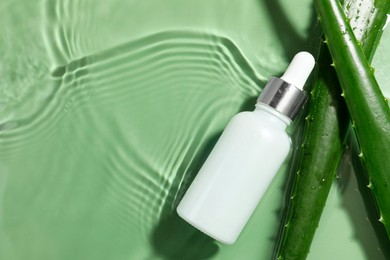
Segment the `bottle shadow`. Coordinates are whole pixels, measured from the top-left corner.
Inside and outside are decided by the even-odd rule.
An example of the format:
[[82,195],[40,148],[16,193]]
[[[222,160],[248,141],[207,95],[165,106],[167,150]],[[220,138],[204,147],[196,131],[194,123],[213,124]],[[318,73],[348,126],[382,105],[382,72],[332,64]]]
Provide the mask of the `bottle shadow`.
[[165,202],[159,222],[155,227],[151,235],[151,244],[156,254],[164,259],[181,260],[193,260],[210,259],[219,252],[219,247],[215,240],[204,234],[179,217],[176,211],[176,208],[179,202],[198,172],[217,141],[221,133],[209,139],[205,146],[196,156],[191,162],[189,166],[184,165],[179,171],[185,173],[176,177],[169,191],[168,199]]
[[208,259],[213,257],[218,252],[219,248],[213,239],[207,236],[196,229],[179,217],[175,210],[174,212],[160,220],[153,233],[152,238],[152,244],[156,253],[166,259],[191,260]]

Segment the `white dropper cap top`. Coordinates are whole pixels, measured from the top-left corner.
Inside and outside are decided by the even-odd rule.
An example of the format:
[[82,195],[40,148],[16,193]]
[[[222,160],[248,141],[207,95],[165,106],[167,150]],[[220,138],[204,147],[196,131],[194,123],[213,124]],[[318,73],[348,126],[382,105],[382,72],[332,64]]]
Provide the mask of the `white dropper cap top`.
[[310,74],[315,64],[315,60],[313,56],[309,53],[307,52],[298,52],[294,57],[287,69],[281,78],[281,79],[302,90],[304,85]]

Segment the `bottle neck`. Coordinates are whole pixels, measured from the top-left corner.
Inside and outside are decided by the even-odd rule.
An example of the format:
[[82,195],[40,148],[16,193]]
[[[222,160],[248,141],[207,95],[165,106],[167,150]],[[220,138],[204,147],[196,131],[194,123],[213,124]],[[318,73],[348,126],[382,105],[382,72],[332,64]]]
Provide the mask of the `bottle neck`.
[[265,104],[260,102],[257,102],[256,107],[254,111],[255,112],[259,111],[260,112],[264,112],[269,114],[273,116],[270,118],[276,119],[272,121],[274,121],[280,124],[283,129],[284,129],[289,125],[291,124],[292,120],[288,117],[284,115],[278,111],[276,109]]
[[258,99],[258,103],[261,103],[273,108],[277,111],[284,115],[293,120],[306,99],[306,95],[304,91],[279,78],[273,77],[267,84],[261,93]]

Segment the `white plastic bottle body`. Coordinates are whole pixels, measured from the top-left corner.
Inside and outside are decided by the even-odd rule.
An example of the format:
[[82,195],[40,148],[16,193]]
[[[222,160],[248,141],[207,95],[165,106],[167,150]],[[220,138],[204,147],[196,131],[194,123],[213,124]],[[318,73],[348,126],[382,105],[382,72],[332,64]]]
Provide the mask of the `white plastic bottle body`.
[[217,240],[227,244],[234,243],[269,186],[280,167],[288,155],[291,145],[291,141],[285,130],[290,122],[288,118],[267,107],[261,106],[253,112],[242,112],[233,117],[191,185],[177,208],[177,212],[181,217],[201,231]]

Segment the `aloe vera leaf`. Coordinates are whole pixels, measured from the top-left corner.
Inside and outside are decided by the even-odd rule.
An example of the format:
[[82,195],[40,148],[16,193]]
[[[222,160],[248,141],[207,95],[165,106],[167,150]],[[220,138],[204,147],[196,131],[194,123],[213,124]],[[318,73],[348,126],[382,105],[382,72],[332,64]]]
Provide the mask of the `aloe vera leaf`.
[[[321,49],[319,60],[319,72],[308,106],[308,113],[305,124],[305,138],[304,145],[300,151],[300,159],[298,167],[293,167],[293,171],[297,169],[298,173],[294,176],[293,187],[288,204],[284,225],[281,236],[279,238],[276,254],[280,259],[300,259],[305,258],[309,251],[311,243],[327,198],[337,167],[344,149],[343,140],[347,132],[349,118],[343,101],[340,96],[338,81],[334,69],[330,67],[331,61],[327,47]],[[357,24],[356,30],[362,33],[361,41],[366,54],[371,56],[380,37],[382,27],[378,27],[386,18],[386,12],[382,10],[389,10],[389,5],[385,6],[383,4],[377,8],[365,5],[369,10],[363,18],[365,22]],[[350,9],[359,8],[358,1],[349,1],[346,5]],[[351,18],[358,20],[359,9]]]
[[[346,15],[350,20],[350,24],[356,35],[356,31],[363,29],[361,32],[362,37],[360,38],[356,37],[359,42],[360,42],[364,55],[370,64],[375,53],[376,49],[379,44],[383,31],[384,26],[387,21],[387,15],[390,11],[390,0],[363,1],[350,0],[345,3],[345,7],[349,6],[349,11],[354,11],[355,16],[353,15]],[[363,3],[365,4],[365,8],[367,12],[363,13],[360,10]]]
[[[380,214],[379,220],[383,223],[389,236],[390,232],[390,119],[390,109],[387,102],[382,94],[374,76],[373,71],[364,55],[363,51],[357,41],[339,2],[336,0],[314,0],[314,5],[319,16],[322,27],[327,40],[328,45],[348,109],[351,117],[354,130],[357,136],[361,151],[360,155],[364,160],[369,176],[369,188],[371,188],[379,208]],[[375,0],[375,6],[383,2],[385,5],[387,0]]]
[[278,259],[304,259],[309,252],[310,246],[334,178],[335,172],[343,150],[343,141],[340,137],[345,135],[348,121],[344,114],[337,113],[339,107],[343,105],[341,98],[337,89],[337,77],[329,64],[331,60],[326,48],[321,51],[319,62],[320,71],[313,90],[311,93],[311,99],[308,105],[309,113],[306,118],[305,140],[303,146],[300,151],[300,157],[295,177],[293,183],[292,192],[287,207],[287,214],[277,252]]
[[390,259],[390,241],[385,228],[383,224],[377,221],[379,216],[378,209],[374,195],[371,191],[367,186],[369,182],[367,171],[364,164],[358,156],[359,152],[359,149],[355,133],[351,130],[348,136],[349,147],[352,151],[352,164],[355,171],[356,175],[357,184],[363,200],[366,210],[369,221],[370,221],[378,239],[379,244],[380,248],[386,259]]
[[[362,196],[369,219],[379,240],[380,245],[383,252],[387,258],[390,258],[390,247],[389,245],[390,241],[383,224],[377,221],[379,217],[377,204],[373,193],[367,186],[369,183],[369,177],[365,166],[363,160],[358,156],[360,152],[355,133],[351,130],[348,136],[349,140],[349,145],[352,151],[352,164],[355,170],[358,186]],[[356,33],[356,28],[354,28],[357,23],[364,24],[371,23],[371,27],[379,33],[373,34],[361,33],[362,38],[357,38],[362,44],[363,51],[369,62],[371,62],[376,49],[380,41],[387,15],[390,11],[390,1],[377,1],[375,6],[370,7],[368,12],[364,13],[357,19],[351,19],[350,24]],[[346,4],[350,7],[349,12],[346,13],[349,18],[351,13],[362,13],[358,11],[359,6],[352,5],[348,1]]]

